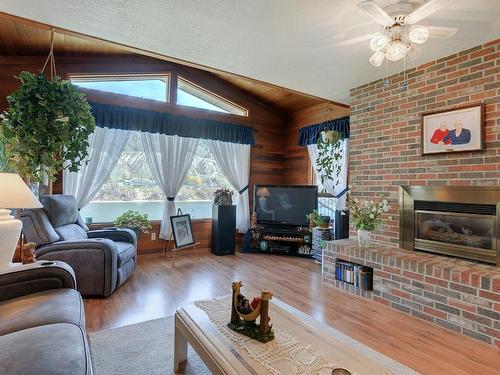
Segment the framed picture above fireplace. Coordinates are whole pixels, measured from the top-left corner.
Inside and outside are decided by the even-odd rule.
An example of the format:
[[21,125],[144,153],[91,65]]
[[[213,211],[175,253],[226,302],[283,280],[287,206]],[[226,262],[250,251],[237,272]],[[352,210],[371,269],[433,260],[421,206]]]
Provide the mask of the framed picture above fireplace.
[[482,104],[477,104],[446,110],[422,114],[422,155],[474,151],[479,151],[483,149],[483,108]]

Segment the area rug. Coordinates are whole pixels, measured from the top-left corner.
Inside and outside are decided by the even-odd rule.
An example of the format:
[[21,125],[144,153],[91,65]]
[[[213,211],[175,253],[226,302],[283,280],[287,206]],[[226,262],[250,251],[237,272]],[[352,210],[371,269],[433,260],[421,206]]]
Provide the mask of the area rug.
[[[174,323],[173,316],[157,319],[113,329],[96,332],[89,334],[89,341],[95,375],[121,375],[125,374],[132,375],[138,374],[142,375],[173,374],[173,347]],[[184,373],[191,375],[207,375],[211,374],[193,349],[189,345],[188,350],[188,358]]]

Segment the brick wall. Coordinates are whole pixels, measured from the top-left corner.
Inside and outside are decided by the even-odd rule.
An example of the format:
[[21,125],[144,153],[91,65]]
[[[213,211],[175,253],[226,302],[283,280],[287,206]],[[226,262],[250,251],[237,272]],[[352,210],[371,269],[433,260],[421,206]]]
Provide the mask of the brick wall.
[[[328,285],[341,288],[347,291],[372,300],[411,315],[489,344],[493,344],[500,348],[500,271],[493,266],[429,254],[388,247],[387,245],[374,245],[369,248],[358,248],[356,240],[330,241],[323,253],[323,281]],[[373,284],[373,292],[363,291],[348,284],[335,280],[335,262],[337,258],[373,268],[374,275]]]
[[[372,198],[385,191],[391,203],[393,220],[387,222],[376,234],[376,240],[397,244],[399,235],[398,198],[398,185],[499,185],[500,179],[500,39],[485,44],[408,70],[409,89],[405,91],[400,87],[404,78],[402,73],[389,77],[390,87],[383,87],[382,79],[351,90],[351,144],[349,182],[353,195],[363,198]],[[485,149],[481,152],[421,156],[421,113],[446,109],[481,102],[485,104]]]

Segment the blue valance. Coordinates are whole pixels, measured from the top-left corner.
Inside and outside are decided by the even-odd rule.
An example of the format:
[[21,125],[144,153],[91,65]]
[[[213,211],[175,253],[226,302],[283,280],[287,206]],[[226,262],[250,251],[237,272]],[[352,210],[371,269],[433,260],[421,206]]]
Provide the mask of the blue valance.
[[103,127],[164,134],[183,137],[207,139],[232,143],[247,144],[255,144],[253,133],[253,128],[219,121],[193,118],[186,116],[135,108],[112,105],[99,103],[89,102],[96,121],[96,126]]
[[299,130],[299,145],[304,146],[317,143],[319,137],[321,132],[325,130],[334,130],[342,134],[343,139],[350,138],[350,120],[349,116],[341,118],[327,121],[321,123],[306,127]]

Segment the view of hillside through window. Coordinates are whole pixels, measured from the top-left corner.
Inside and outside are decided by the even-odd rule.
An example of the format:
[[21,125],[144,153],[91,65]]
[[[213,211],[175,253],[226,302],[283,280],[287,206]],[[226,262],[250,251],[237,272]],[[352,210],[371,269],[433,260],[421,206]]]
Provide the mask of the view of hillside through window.
[[[111,222],[119,215],[129,209],[133,209],[147,214],[151,220],[158,220],[162,218],[165,198],[148,166],[143,150],[139,132],[132,132],[128,142],[120,158],[113,171],[91,203],[81,210],[82,217],[89,222]],[[212,194],[215,189],[223,187],[232,189],[229,183],[220,170],[209,149],[207,141],[200,140],[192,165],[176,198],[176,205],[186,214],[190,214],[194,218],[202,218],[211,217]]]

